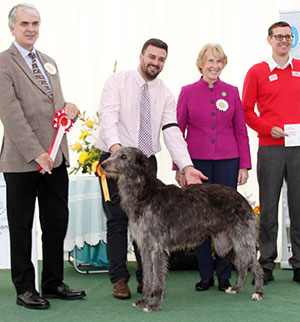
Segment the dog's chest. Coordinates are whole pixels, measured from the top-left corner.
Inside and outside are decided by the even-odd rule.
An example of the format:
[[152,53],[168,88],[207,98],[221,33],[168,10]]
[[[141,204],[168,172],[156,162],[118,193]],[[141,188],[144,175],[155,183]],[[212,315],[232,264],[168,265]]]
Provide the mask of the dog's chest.
[[129,217],[129,225],[132,236],[134,240],[139,241],[151,238],[151,239],[155,239],[163,235],[165,236],[165,232],[166,233],[162,227],[157,227],[157,225],[155,225],[155,221],[150,219],[143,216],[137,218],[137,217],[133,218]]

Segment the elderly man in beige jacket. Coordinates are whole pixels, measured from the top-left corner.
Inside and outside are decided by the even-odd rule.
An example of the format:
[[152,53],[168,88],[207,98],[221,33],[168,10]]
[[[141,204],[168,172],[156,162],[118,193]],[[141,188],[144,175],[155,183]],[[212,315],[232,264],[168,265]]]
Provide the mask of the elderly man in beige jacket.
[[[65,134],[56,157],[52,160],[51,156],[47,152],[57,132],[53,127],[52,118],[58,110],[64,108],[67,118],[71,120],[77,117],[78,109],[74,104],[65,102],[62,93],[58,71],[54,60],[35,49],[34,45],[39,36],[40,18],[39,12],[33,6],[24,4],[13,7],[9,14],[9,27],[15,40],[9,49],[0,54],[0,117],[4,127],[4,134],[2,148],[0,156],[0,171],[4,173],[7,189],[7,210],[10,234],[11,250],[11,265],[12,279],[17,292],[17,304],[34,309],[44,309],[49,307],[51,303],[45,298],[76,299],[86,296],[84,291],[74,291],[63,283],[63,244],[68,222],[68,178],[66,167],[69,161],[67,140]],[[43,247],[42,296],[35,289],[34,267],[31,261],[31,232],[36,197],[38,198]],[[42,174],[36,170],[41,167],[46,173]]]

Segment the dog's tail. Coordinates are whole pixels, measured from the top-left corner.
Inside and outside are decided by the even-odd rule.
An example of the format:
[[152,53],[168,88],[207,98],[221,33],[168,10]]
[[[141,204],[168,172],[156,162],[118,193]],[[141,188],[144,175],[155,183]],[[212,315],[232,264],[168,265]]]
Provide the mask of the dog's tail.
[[231,248],[231,249],[225,256],[222,260],[221,266],[219,268],[216,273],[218,277],[222,274],[227,267],[233,262],[235,256],[233,248]]

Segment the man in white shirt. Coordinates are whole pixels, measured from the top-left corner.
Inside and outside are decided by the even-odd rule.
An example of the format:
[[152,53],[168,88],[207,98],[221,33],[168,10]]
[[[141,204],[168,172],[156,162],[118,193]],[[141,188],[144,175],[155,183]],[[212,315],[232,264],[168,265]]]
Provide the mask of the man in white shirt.
[[[162,129],[164,140],[173,160],[184,174],[187,184],[201,183],[202,179],[207,179],[201,172],[195,169],[188,153],[186,144],[177,123],[176,114],[176,104],[172,93],[157,76],[163,69],[168,53],[168,45],[159,39],[149,39],[143,46],[140,56],[140,63],[137,70],[132,70],[111,75],[104,86],[99,107],[99,134],[95,146],[102,151],[101,162],[115,153],[117,149],[123,146],[139,147],[140,119],[140,109],[141,93],[146,83],[149,90],[151,113],[151,153],[149,160],[156,172],[157,168],[156,159],[154,155],[161,150],[159,138]],[[127,284],[130,276],[126,266],[127,252],[127,234],[128,220],[126,215],[120,207],[116,183],[112,180],[107,180],[112,201],[104,202],[104,207],[107,217],[107,238],[110,263],[109,271],[111,280],[114,285],[113,295],[117,298],[122,299],[131,297],[130,291]],[[137,291],[142,293],[142,268],[139,253],[134,244],[138,265],[136,275],[138,283]]]

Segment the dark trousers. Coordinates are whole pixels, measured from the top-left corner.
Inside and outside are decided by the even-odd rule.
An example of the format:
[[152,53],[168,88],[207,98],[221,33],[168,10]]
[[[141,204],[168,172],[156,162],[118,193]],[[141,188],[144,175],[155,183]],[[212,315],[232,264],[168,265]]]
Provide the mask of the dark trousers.
[[6,183],[7,195],[7,211],[10,235],[11,259],[11,269],[12,279],[18,294],[22,294],[27,291],[31,291],[35,290],[35,274],[34,267],[31,261],[32,229],[36,197],[38,197],[40,221],[42,233],[43,266],[42,273],[42,290],[53,290],[63,282],[63,244],[66,232],[68,221],[68,177],[65,164],[63,164],[53,170],[51,175],[47,174],[43,175],[37,172],[17,173],[4,173]]
[[[103,192],[102,195],[103,206],[107,217],[107,241],[109,260],[109,271],[111,282],[114,283],[121,279],[129,280],[130,274],[127,268],[128,235],[128,218],[125,213],[121,208],[119,195],[116,181],[112,179],[107,179],[111,201],[104,202]],[[136,244],[133,243],[135,254],[137,260],[138,266],[136,273],[136,278],[138,282],[142,282],[143,278],[141,258]],[[155,171],[157,171],[157,164],[155,156],[151,156],[148,160]],[[106,153],[101,154],[100,161],[103,161],[110,157],[110,154]]]
[[[237,187],[237,183],[239,167],[239,157],[234,159],[218,160],[200,160],[194,159],[192,160],[195,168],[203,172],[208,178],[208,180],[203,180],[203,184],[208,183],[219,184],[232,187],[236,189]],[[201,279],[212,279],[214,270],[214,265],[212,257],[211,240],[209,237],[202,245],[197,246],[197,257],[199,270]],[[222,278],[228,279],[231,277],[232,265],[229,265],[222,273],[219,277]],[[221,266],[222,259],[216,255],[216,270]]]
[[287,191],[290,222],[290,234],[293,254],[289,261],[293,268],[300,268],[300,174],[300,147],[268,146],[262,146],[258,148],[257,170],[257,174],[259,185],[260,210],[261,214],[260,223],[260,232],[259,239],[260,257],[259,261],[263,267],[272,270],[276,264],[274,262],[277,257],[278,214],[278,205],[284,177],[287,182]]

